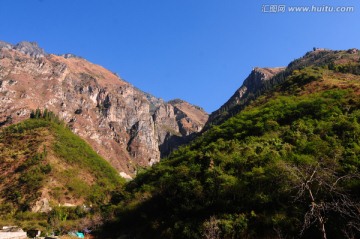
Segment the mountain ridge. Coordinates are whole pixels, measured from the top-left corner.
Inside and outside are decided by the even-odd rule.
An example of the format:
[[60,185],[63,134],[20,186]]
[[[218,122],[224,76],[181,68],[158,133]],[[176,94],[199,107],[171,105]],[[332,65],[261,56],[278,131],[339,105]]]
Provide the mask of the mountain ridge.
[[240,105],[247,100],[249,94],[254,94],[258,91],[263,87],[265,82],[271,79],[272,77],[281,72],[286,68],[284,67],[275,67],[271,68],[265,67],[266,68],[255,67],[251,72],[248,77],[244,80],[242,85],[235,92],[221,107],[210,114],[209,119],[205,128],[206,128],[211,124],[218,124],[225,120],[225,119],[229,117],[228,113],[231,112],[230,115],[232,115],[237,112],[232,112],[236,106]]

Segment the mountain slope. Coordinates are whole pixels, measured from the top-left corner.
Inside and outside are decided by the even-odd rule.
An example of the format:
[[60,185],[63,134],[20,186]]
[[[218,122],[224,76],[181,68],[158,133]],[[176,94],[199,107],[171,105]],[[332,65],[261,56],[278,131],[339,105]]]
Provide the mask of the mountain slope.
[[[139,167],[146,167],[160,160],[160,154],[166,154],[177,142],[166,142],[175,135],[182,137],[201,130],[207,119],[207,113],[197,107],[190,107],[193,113],[187,114],[172,105],[139,90],[113,73],[98,65],[93,64],[82,58],[69,54],[60,56],[48,54],[35,43],[23,42],[14,46],[0,41],[0,126],[16,123],[28,118],[31,111],[38,108],[43,109],[47,108],[56,114],[70,126],[74,132],[84,139],[117,170],[127,174],[133,175]],[[201,120],[195,124],[183,126],[183,119],[192,119],[192,115],[201,115]],[[167,151],[161,153],[162,145],[167,145]]]
[[294,70],[310,66],[322,66],[331,62],[336,62],[340,64],[349,63],[348,60],[355,61],[356,63],[356,57],[347,57],[344,55],[356,56],[359,50],[355,49],[351,49],[347,51],[333,51],[325,49],[320,49],[316,48],[312,51],[307,53],[302,57],[291,62],[287,67],[267,68],[261,68],[257,67],[253,69],[249,76],[245,79],[242,85],[227,102],[211,114],[204,128],[205,130],[210,128],[213,125],[221,124],[227,119],[235,115],[260,95],[271,90],[279,84],[286,80],[291,75]]
[[[124,181],[110,164],[94,152],[88,144],[73,133],[51,113],[44,112],[43,116],[36,119],[29,119],[22,122],[5,128],[0,131],[0,220],[15,220],[21,218],[20,223],[25,223],[34,220],[40,216],[43,220],[47,221],[47,215],[34,213],[47,213],[59,206],[70,206],[75,209],[76,205],[81,212],[83,205],[94,209],[110,202],[112,191],[122,185]],[[23,213],[28,213],[28,217],[22,219]]]
[[126,185],[126,199],[120,202],[117,212],[118,220],[108,226],[107,231],[116,228],[115,234],[124,238],[323,238],[359,238],[360,219],[359,212],[360,193],[360,55],[357,50],[341,51],[316,51],[309,53],[292,63],[278,76],[272,78],[272,89],[260,94],[238,113],[221,124],[213,126],[190,144],[174,152],[166,159],[140,175]]
[[213,124],[217,124],[221,123],[228,118],[236,114],[240,110],[236,107],[246,104],[247,100],[256,94],[263,89],[267,81],[285,69],[284,67],[272,68],[261,68],[256,67],[252,71],[248,77],[244,81],[242,85],[233,95],[230,99],[217,110],[212,113],[211,114],[207,123],[207,127]]

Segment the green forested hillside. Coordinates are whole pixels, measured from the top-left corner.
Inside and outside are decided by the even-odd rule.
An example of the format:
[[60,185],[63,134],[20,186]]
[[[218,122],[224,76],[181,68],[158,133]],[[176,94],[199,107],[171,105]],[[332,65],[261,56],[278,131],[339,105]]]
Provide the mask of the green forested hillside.
[[50,112],[37,111],[32,114],[33,118],[5,128],[0,133],[0,225],[18,225],[26,229],[41,229],[48,232],[75,229],[80,229],[84,226],[92,226],[95,218],[101,218],[102,214],[100,208],[110,202],[112,191],[124,183],[114,169],[103,159],[95,153],[87,143],[74,134]]
[[220,125],[214,126],[189,145],[176,151],[168,158],[138,176],[126,185],[126,190],[117,195],[118,205],[116,212],[117,220],[107,226],[106,231],[116,228],[115,234],[124,238],[332,238],[360,238],[360,232],[360,96],[359,55],[340,51],[331,54],[331,58],[322,58],[304,59],[308,62],[300,67],[289,66],[291,70],[286,71],[288,75],[270,90],[255,98],[243,110]]

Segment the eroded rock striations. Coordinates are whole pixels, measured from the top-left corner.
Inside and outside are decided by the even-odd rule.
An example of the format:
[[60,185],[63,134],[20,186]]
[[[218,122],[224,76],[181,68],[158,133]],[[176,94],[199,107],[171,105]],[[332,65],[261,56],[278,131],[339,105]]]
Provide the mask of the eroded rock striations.
[[177,100],[166,102],[139,90],[113,73],[98,65],[93,64],[82,58],[68,54],[60,56],[48,54],[35,43],[23,42],[16,45],[0,42],[0,126],[4,126],[18,122],[29,117],[31,110],[38,108],[42,109],[46,108],[58,114],[72,129],[77,134],[86,140],[95,150],[112,164],[123,175],[135,173],[138,167],[145,167],[159,161],[161,155],[165,155],[173,149],[184,137],[188,137],[194,133],[201,131],[209,116],[205,111],[182,100]]

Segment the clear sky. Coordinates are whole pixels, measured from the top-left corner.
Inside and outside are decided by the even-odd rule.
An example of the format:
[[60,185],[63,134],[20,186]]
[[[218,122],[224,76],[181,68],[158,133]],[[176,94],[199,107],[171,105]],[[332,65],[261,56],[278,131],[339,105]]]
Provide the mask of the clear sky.
[[[242,83],[253,67],[270,67],[287,65],[290,61],[300,57],[315,47],[338,49],[360,48],[360,5],[359,0],[202,0],[0,0],[0,39],[14,44],[24,40],[35,41],[49,53],[73,53],[109,69],[137,87],[165,100],[180,98],[202,107],[208,112],[214,111],[226,101]],[[270,13],[270,5],[280,5],[291,6],[353,6],[355,11],[348,13],[323,12],[319,13],[291,12],[286,8],[286,12]]]

